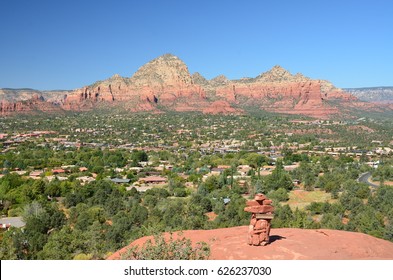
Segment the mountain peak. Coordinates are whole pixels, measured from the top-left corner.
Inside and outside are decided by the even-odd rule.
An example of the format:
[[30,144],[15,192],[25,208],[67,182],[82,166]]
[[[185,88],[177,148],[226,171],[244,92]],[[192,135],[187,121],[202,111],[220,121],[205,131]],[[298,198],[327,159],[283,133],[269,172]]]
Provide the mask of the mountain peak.
[[167,54],[164,54],[158,57],[157,59],[172,60],[181,60],[178,57],[170,53],[165,53]]
[[131,82],[138,86],[149,85],[160,85],[164,84],[171,85],[182,83],[183,84],[192,84],[192,79],[188,69],[185,63],[180,59],[176,56],[168,53],[156,58],[142,66],[138,70],[131,78]]
[[288,80],[292,78],[293,77],[291,73],[279,65],[275,65],[272,69],[257,76],[257,79],[264,82],[279,82]]
[[228,78],[224,75],[220,75],[210,80],[211,83],[215,85],[224,85],[228,83],[229,82]]
[[197,84],[202,85],[206,85],[208,82],[205,77],[200,74],[199,72],[196,72],[191,76],[194,83]]
[[274,65],[276,66],[273,66],[271,70],[269,71],[271,71],[284,74],[287,73],[289,73],[289,71],[284,68],[283,67],[279,65]]
[[289,71],[279,65],[275,65],[272,69],[257,76],[256,79],[261,82],[297,82],[307,80],[307,78],[300,73],[295,74],[297,75],[292,75]]
[[113,79],[118,79],[122,78],[119,74],[115,74],[110,78]]

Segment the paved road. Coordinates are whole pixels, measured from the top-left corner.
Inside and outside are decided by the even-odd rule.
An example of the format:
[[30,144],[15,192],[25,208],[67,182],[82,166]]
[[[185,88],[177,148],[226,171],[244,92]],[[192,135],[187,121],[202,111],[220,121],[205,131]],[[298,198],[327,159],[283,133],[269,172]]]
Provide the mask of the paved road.
[[359,182],[361,182],[365,183],[374,188],[376,188],[380,186],[372,183],[371,183],[368,181],[371,176],[371,173],[369,172],[365,172],[367,173],[362,173],[358,179]]
[[24,227],[25,226],[25,222],[23,221],[21,217],[5,217],[0,219],[0,224],[11,224],[11,226],[18,228]]

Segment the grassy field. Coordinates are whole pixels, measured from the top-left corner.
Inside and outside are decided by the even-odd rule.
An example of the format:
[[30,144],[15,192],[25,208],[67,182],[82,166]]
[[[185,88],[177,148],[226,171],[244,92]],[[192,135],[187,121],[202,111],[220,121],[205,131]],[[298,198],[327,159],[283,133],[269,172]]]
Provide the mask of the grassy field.
[[313,191],[295,190],[294,190],[289,193],[289,200],[282,204],[288,204],[291,208],[293,210],[297,209],[295,208],[303,209],[307,206],[312,202],[333,202],[335,201],[331,198],[331,194],[324,191],[317,190]]

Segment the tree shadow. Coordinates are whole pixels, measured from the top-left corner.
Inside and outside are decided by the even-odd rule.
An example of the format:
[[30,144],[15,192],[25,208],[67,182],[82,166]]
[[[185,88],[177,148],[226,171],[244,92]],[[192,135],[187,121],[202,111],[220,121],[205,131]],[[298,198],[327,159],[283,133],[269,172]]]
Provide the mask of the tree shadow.
[[272,243],[278,240],[286,239],[287,238],[279,235],[271,235],[269,238],[269,243]]

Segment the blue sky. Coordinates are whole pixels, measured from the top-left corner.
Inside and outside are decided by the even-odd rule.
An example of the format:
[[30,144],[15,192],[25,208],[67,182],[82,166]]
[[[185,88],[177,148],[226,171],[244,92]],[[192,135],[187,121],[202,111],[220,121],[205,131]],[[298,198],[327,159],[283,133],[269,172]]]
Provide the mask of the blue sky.
[[393,1],[372,0],[288,1],[257,0],[235,1],[187,1],[116,0],[108,1],[50,1],[46,0],[36,1],[2,0],[0,4],[0,87],[47,89],[69,89],[78,88],[109,77],[116,73],[129,77],[141,66],[152,59],[166,53],[175,54],[187,64],[191,73],[198,72],[210,79],[222,73],[229,78],[254,77],[278,64],[294,73],[300,72],[312,78],[329,80],[339,87],[393,86]]

